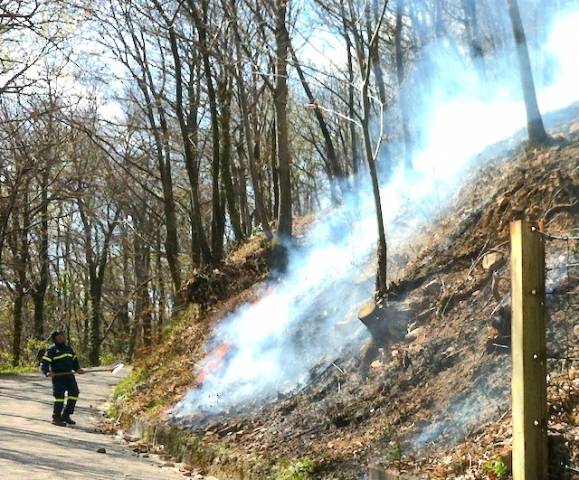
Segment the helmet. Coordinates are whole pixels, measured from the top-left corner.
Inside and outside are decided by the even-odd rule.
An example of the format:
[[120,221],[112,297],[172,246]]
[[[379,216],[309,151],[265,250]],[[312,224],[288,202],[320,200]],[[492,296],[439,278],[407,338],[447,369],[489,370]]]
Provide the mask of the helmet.
[[55,338],[59,335],[63,334],[65,332],[58,330],[53,330],[51,333],[49,338],[54,342],[55,342]]

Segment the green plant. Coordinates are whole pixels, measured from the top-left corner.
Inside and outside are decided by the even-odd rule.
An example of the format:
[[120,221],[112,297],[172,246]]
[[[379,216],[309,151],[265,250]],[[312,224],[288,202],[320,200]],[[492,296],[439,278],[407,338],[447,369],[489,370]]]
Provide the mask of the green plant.
[[387,457],[389,461],[394,462],[398,462],[402,460],[404,456],[402,447],[400,443],[396,442],[392,444],[387,453]]
[[136,388],[139,383],[143,381],[146,377],[145,371],[142,369],[134,368],[128,376],[119,382],[113,390],[112,399],[107,411],[107,415],[112,418],[118,417],[120,413],[120,403],[131,395],[131,394]]
[[32,337],[27,339],[24,349],[24,358],[26,362],[32,365],[36,365],[38,356],[40,351],[44,350],[45,351],[48,346],[46,340],[42,340]]
[[113,400],[118,400],[124,398],[128,396],[133,392],[136,387],[146,376],[144,370],[135,368],[131,372],[127,377],[118,383],[113,392]]
[[500,458],[496,457],[489,460],[483,464],[483,470],[488,474],[492,475],[492,478],[499,480],[505,479],[507,477],[508,469],[504,461]]
[[378,428],[381,435],[384,438],[390,437],[392,433],[392,426],[390,421],[387,417],[383,417],[379,422],[378,424]]
[[274,480],[309,480],[313,479],[312,473],[314,469],[313,462],[309,458],[305,457],[300,459],[299,459],[292,463],[286,463],[282,464]]
[[16,367],[4,365],[0,365],[0,375],[17,375],[37,372],[37,370],[34,366],[24,365],[16,366]]
[[110,352],[104,352],[106,353],[102,354],[100,359],[102,365],[113,365],[117,363],[121,360],[122,360],[122,357],[117,354]]
[[163,327],[162,332],[162,336],[165,340],[170,337],[178,337],[190,326],[191,326],[198,317],[200,312],[198,305],[192,304],[181,312],[177,314],[167,323]]
[[22,352],[22,361],[16,366],[12,365],[12,355],[7,351],[0,352],[0,375],[15,375],[38,372],[39,370],[37,362],[37,357],[39,350],[46,348],[46,343],[47,342],[33,338],[27,339],[27,341]]

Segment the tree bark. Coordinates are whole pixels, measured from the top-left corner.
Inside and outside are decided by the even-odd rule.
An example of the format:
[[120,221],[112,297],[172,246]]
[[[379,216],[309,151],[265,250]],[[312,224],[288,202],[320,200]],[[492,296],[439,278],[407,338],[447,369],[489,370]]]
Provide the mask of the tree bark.
[[[191,190],[193,212],[192,219],[193,242],[198,246],[202,258],[205,263],[211,263],[211,254],[203,228],[199,196],[199,172],[198,163],[194,151],[197,135],[197,121],[198,97],[193,90],[194,86],[193,72],[190,76],[188,88],[189,112],[187,118],[183,108],[184,98],[182,63],[178,44],[178,40],[173,23],[165,14],[159,2],[155,1],[157,9],[163,17],[167,26],[175,70],[175,110],[179,125],[183,145],[185,165]],[[191,71],[194,72],[194,66],[190,65]],[[192,260],[199,261],[198,257]]]
[[355,191],[358,181],[358,170],[360,162],[360,158],[358,150],[358,146],[359,142],[358,138],[358,134],[354,120],[356,115],[355,99],[354,70],[352,50],[353,46],[348,30],[344,5],[342,0],[341,3],[341,9],[343,21],[343,35],[346,42],[348,73],[348,114],[350,118],[349,124],[349,128],[352,156],[352,172],[354,176]]
[[221,138],[222,142],[221,155],[221,174],[229,216],[232,228],[236,241],[242,240],[244,236],[241,226],[240,216],[236,201],[231,172],[232,153],[231,140],[231,97],[230,82],[229,78],[224,78],[219,84],[219,98],[221,106],[220,125]]
[[117,225],[117,221],[120,214],[119,210],[116,211],[112,220],[108,218],[106,228],[102,228],[104,237],[101,247],[98,252],[95,252],[93,244],[93,227],[88,217],[82,200],[79,198],[77,201],[79,212],[85,235],[84,241],[85,245],[85,257],[87,265],[88,274],[90,302],[89,345],[89,360],[92,365],[100,365],[100,355],[102,339],[101,331],[102,327],[102,294],[112,235]]
[[276,50],[275,73],[275,87],[274,100],[276,123],[277,156],[279,172],[279,179],[280,199],[279,203],[277,236],[282,239],[292,237],[292,204],[291,181],[291,163],[289,141],[289,131],[287,110],[288,96],[287,71],[287,59],[289,44],[289,36],[286,24],[287,0],[276,0],[276,24],[275,28]]
[[256,142],[250,120],[249,108],[243,73],[241,66],[241,45],[235,0],[230,1],[231,14],[235,29],[234,34],[234,41],[237,59],[237,65],[235,72],[241,115],[241,121],[245,139],[250,175],[253,189],[258,220],[267,238],[272,238],[272,235],[266,210],[262,190],[259,181],[255,155],[255,148]]
[[[379,182],[376,167],[376,159],[380,150],[378,148],[374,154],[369,125],[371,113],[369,94],[369,83],[370,79],[371,63],[369,57],[366,66],[360,57],[360,69],[363,76],[362,95],[361,99],[363,110],[362,128],[365,152],[371,178],[377,220],[378,234],[379,239],[377,257],[378,262],[377,267],[377,291],[378,295],[384,295],[387,290],[387,245],[385,233],[385,226],[383,218]],[[385,1],[382,12],[371,38],[369,38],[368,57],[378,39],[379,31],[385,14],[387,3]]]
[[[387,101],[385,81],[380,57],[379,46],[380,35],[378,33],[378,37],[376,41],[373,45],[369,45],[369,53],[368,58],[372,65],[376,87],[377,85],[380,101],[382,106],[385,106]],[[368,37],[370,39],[372,32],[372,26],[369,0],[366,4],[366,14]],[[375,22],[378,23],[379,9],[377,0],[372,0],[372,12]]]
[[135,292],[135,320],[136,324],[140,324],[143,332],[143,344],[146,348],[150,348],[152,341],[152,330],[151,307],[149,291],[150,271],[150,259],[149,248],[146,242],[137,234],[133,235],[135,281],[136,285]]
[[407,98],[404,86],[404,62],[402,44],[403,19],[402,17],[404,4],[404,0],[398,0],[396,11],[395,38],[395,49],[396,69],[399,92],[399,102],[402,126],[402,130],[404,147],[404,163],[407,168],[412,168],[412,156],[413,158],[412,141],[409,127],[408,106]]
[[49,240],[48,223],[48,210],[49,204],[48,193],[48,189],[50,170],[47,164],[45,165],[41,180],[40,232],[40,241],[38,257],[40,267],[38,280],[34,286],[32,294],[34,305],[34,336],[38,339],[44,339],[44,310],[46,294],[49,278],[49,259],[48,244]]
[[509,9],[509,14],[511,22],[519,64],[521,81],[526,110],[527,116],[527,123],[529,142],[534,145],[540,145],[548,143],[549,137],[545,129],[538,105],[534,81],[525,33],[520,14],[519,7],[517,0],[507,0]]
[[222,218],[225,214],[221,205],[220,186],[220,142],[219,119],[216,94],[213,79],[213,75],[211,67],[211,59],[209,53],[209,42],[207,37],[208,15],[208,4],[207,0],[198,1],[201,7],[201,14],[199,14],[194,0],[189,0],[189,5],[197,30],[205,77],[211,120],[212,148],[212,164],[211,168],[212,176],[212,206],[211,239],[212,262],[217,263],[221,261],[223,252],[223,239],[224,231],[223,227],[224,223]]
[[163,326],[166,322],[166,297],[165,284],[163,274],[161,245],[159,234],[157,232],[156,239],[156,248],[155,255],[156,265],[155,265],[157,281],[157,300],[158,304],[157,306],[158,310],[157,319],[157,336],[160,338]]
[[21,358],[21,349],[23,325],[23,308],[25,297],[25,292],[20,288],[16,293],[13,306],[13,331],[12,354],[12,366],[16,367],[20,364]]
[[332,136],[316,99],[307,81],[301,65],[298,60],[297,56],[290,42],[289,49],[290,53],[302,85],[321,131],[324,141],[326,158],[329,166],[332,200],[334,204],[338,204],[340,201],[335,184],[337,179],[340,188],[344,188],[344,175],[332,140]]
[[[29,181],[27,180],[24,186],[24,190],[23,203],[20,211],[16,210],[13,214],[13,231],[11,234],[10,244],[13,256],[15,278],[13,314],[12,362],[13,366],[19,366],[21,359],[21,353],[22,341],[24,308],[28,285],[27,271],[30,259],[29,252],[30,211],[28,202],[29,198]],[[20,214],[22,223],[20,223]]]
[[462,5],[465,18],[465,28],[469,50],[473,63],[478,71],[481,78],[482,79],[486,78],[486,69],[484,61],[484,54],[480,39],[480,31],[477,12],[476,0],[462,0]]

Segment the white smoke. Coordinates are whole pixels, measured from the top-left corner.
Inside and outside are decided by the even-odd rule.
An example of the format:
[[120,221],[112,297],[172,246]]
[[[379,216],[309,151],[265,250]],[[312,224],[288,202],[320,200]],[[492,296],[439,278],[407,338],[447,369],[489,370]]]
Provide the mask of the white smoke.
[[[318,222],[308,231],[303,248],[291,250],[288,272],[278,283],[266,285],[259,301],[240,307],[217,326],[213,338],[206,347],[208,353],[219,345],[227,345],[229,349],[223,364],[207,375],[200,387],[192,389],[174,408],[172,414],[177,419],[191,415],[221,414],[275,398],[277,394],[289,392],[306,383],[321,360],[327,365],[339,356],[348,342],[358,342],[368,334],[355,317],[356,309],[373,294],[374,278],[364,273],[373,262],[377,238],[373,200],[367,174],[364,170],[359,192],[346,198],[341,207],[320,213]],[[525,126],[526,119],[520,91],[517,65],[510,62],[510,76],[483,82],[478,81],[471,66],[440,48],[435,57],[441,68],[431,77],[427,105],[420,107],[421,116],[412,120],[422,130],[422,148],[414,157],[414,171],[395,169],[381,191],[390,252],[395,252],[401,244],[409,240],[418,227],[442,211],[475,155],[485,147],[513,134]],[[579,11],[555,22],[544,55],[549,56],[553,73],[550,84],[538,85],[540,108],[546,113],[579,100],[579,73],[576,50],[579,28]],[[405,211],[405,227],[395,222],[395,216]],[[425,88],[418,78],[415,88]],[[202,362],[200,371],[207,366]]]

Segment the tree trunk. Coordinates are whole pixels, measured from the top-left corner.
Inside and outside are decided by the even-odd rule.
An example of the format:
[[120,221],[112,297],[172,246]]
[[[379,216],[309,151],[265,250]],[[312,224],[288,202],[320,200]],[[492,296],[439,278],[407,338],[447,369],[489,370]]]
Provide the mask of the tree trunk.
[[163,107],[161,107],[160,98],[157,102],[157,108],[159,112],[159,119],[161,130],[163,134],[163,143],[165,152],[164,173],[161,180],[164,184],[163,190],[167,192],[165,197],[166,227],[166,252],[175,290],[175,299],[176,303],[180,304],[179,294],[182,282],[181,275],[181,269],[179,259],[180,250],[178,236],[178,223],[173,188],[171,158],[170,133]]
[[279,171],[277,161],[277,132],[275,118],[272,123],[271,132],[271,152],[270,157],[271,161],[272,181],[273,210],[274,214],[272,217],[276,215],[279,210]]
[[28,280],[27,279],[27,272],[29,261],[29,245],[30,213],[28,201],[29,184],[27,180],[24,187],[24,193],[22,211],[22,225],[20,222],[18,212],[14,212],[13,217],[13,230],[11,240],[11,248],[14,259],[14,271],[16,278],[14,292],[15,295],[13,307],[13,325],[12,362],[13,366],[18,366],[21,359],[21,355],[24,307]]
[[38,257],[40,268],[38,281],[36,283],[33,290],[34,312],[34,336],[38,339],[44,339],[44,310],[45,300],[49,277],[48,226],[48,208],[49,204],[48,193],[49,176],[50,170],[46,165],[42,176],[41,184],[40,231],[40,241]]
[[107,219],[106,230],[103,225],[98,225],[99,230],[103,232],[104,238],[101,246],[93,251],[93,225],[88,219],[83,202],[80,198],[77,201],[78,209],[85,235],[84,242],[86,264],[87,264],[90,299],[90,322],[89,326],[90,330],[89,343],[89,360],[92,365],[100,365],[100,354],[102,338],[101,332],[102,326],[102,299],[103,287],[110,248],[111,238],[118,222],[120,210],[116,210],[113,218]]
[[91,278],[90,298],[91,304],[89,351],[89,360],[91,365],[96,366],[100,365],[101,330],[102,320],[102,309],[101,305],[102,293],[102,287],[96,278]]
[[237,12],[234,0],[231,0],[230,5],[232,12],[235,29],[234,34],[234,41],[237,59],[238,61],[236,71],[235,69],[241,114],[241,120],[246,144],[248,161],[251,180],[254,193],[255,205],[259,222],[267,238],[272,238],[271,231],[263,197],[263,193],[260,185],[255,156],[255,150],[256,140],[254,137],[254,132],[251,126],[249,108],[245,83],[243,75],[243,71],[239,63],[241,60],[241,51],[240,40],[237,22]]
[[521,81],[527,116],[527,122],[529,142],[534,145],[539,145],[548,143],[549,137],[546,132],[539,109],[537,100],[535,87],[526,38],[521,18],[517,0],[507,0],[509,8],[509,14],[511,22],[519,64]]
[[133,236],[134,246],[134,262],[136,290],[135,309],[135,322],[141,325],[143,334],[143,345],[147,348],[151,347],[152,339],[152,333],[151,308],[149,292],[149,272],[150,258],[148,245],[137,234]]
[[130,308],[129,304],[132,290],[132,285],[130,271],[130,245],[127,228],[122,228],[122,237],[121,241],[122,251],[122,289],[123,293],[122,306],[119,316],[120,320],[120,331],[124,339],[126,339],[130,332]]
[[[192,240],[201,253],[201,257],[205,263],[211,263],[211,255],[203,227],[199,195],[199,171],[197,159],[193,149],[196,147],[197,131],[197,112],[199,101],[199,96],[195,94],[193,76],[194,66],[190,64],[191,72],[188,88],[189,114],[186,118],[183,106],[184,94],[181,57],[179,52],[177,36],[172,22],[165,17],[167,25],[175,69],[175,108],[180,130],[184,152],[185,165],[191,190],[193,212],[192,219]],[[195,247],[192,252],[194,262],[198,262],[199,258],[195,258]],[[158,10],[164,15],[162,8],[156,1]]]
[[201,5],[201,16],[193,0],[189,0],[190,7],[197,30],[205,77],[210,114],[212,141],[212,164],[211,168],[212,176],[212,206],[211,239],[212,262],[217,263],[221,261],[223,252],[223,237],[224,233],[223,226],[224,223],[222,219],[224,212],[221,205],[220,188],[220,145],[219,116],[218,112],[216,94],[213,81],[213,75],[211,67],[211,59],[209,53],[209,41],[207,37],[208,15],[208,4],[207,0],[202,0],[198,3]]
[[13,331],[12,354],[12,366],[16,367],[20,364],[21,358],[21,348],[23,324],[23,308],[25,296],[23,289],[18,289],[14,300],[13,309]]
[[[238,193],[243,229],[246,236],[250,236],[253,228],[249,212],[249,208],[247,194],[247,184],[246,169],[243,160],[244,154],[242,145],[240,143],[237,148],[237,155],[239,166],[237,166],[235,170],[237,178]],[[242,126],[242,129],[245,133],[245,126]]]
[[155,268],[156,269],[158,300],[157,298],[158,306],[157,304],[158,311],[157,320],[157,336],[160,337],[162,332],[162,328],[166,321],[165,301],[166,295],[164,277],[163,279],[162,256],[159,233],[156,234],[156,244],[155,259],[156,263]]
[[399,91],[399,100],[404,148],[404,161],[406,168],[412,168],[412,156],[413,156],[411,135],[410,133],[408,115],[408,104],[404,84],[404,62],[402,46],[402,41],[403,21],[402,17],[404,0],[398,0],[396,12],[395,39],[395,48],[396,68]]
[[231,94],[229,78],[224,78],[219,85],[219,98],[221,106],[220,125],[220,129],[222,142],[221,155],[221,174],[229,216],[232,228],[236,241],[241,241],[244,237],[241,225],[239,212],[236,201],[231,172],[231,155],[232,151],[231,142]]
[[358,180],[358,169],[360,162],[358,147],[358,133],[356,129],[356,124],[354,120],[356,115],[355,99],[354,71],[352,49],[352,42],[348,33],[345,10],[342,2],[341,4],[343,23],[343,34],[346,42],[348,73],[348,114],[350,118],[349,125],[352,159],[352,172],[354,176],[355,191]]
[[[381,66],[379,47],[379,35],[377,40],[374,44],[369,46],[369,61],[371,62],[375,80],[379,95],[380,101],[382,106],[385,106],[387,100],[385,83],[383,70]],[[366,14],[368,36],[370,39],[372,28],[370,10],[370,4],[368,0],[366,3]],[[372,13],[374,17],[374,21],[378,22],[379,9],[377,0],[372,0]]]
[[279,172],[280,199],[279,203],[277,236],[281,238],[292,238],[292,204],[291,181],[291,163],[289,141],[289,131],[287,111],[288,95],[287,72],[287,59],[289,43],[289,36],[286,24],[287,0],[277,0],[275,36],[276,42],[275,87],[274,100],[276,123],[277,156]]
[[473,63],[478,71],[481,78],[482,79],[486,78],[486,70],[484,60],[484,54],[480,39],[480,31],[476,6],[476,0],[462,0],[462,5],[465,17],[465,28],[469,50]]
[[[379,182],[376,167],[376,159],[379,154],[379,148],[374,152],[372,144],[369,124],[371,115],[370,100],[368,95],[371,65],[370,58],[365,66],[362,58],[359,58],[360,70],[363,76],[362,95],[361,99],[363,111],[362,127],[363,133],[364,147],[371,178],[377,220],[378,234],[379,239],[377,256],[378,258],[376,287],[378,295],[384,295],[387,290],[387,247],[381,201]],[[379,30],[385,14],[387,2],[384,3],[383,9],[372,36],[369,40],[368,53],[368,57],[378,39]]]
[[338,180],[338,185],[343,188],[344,184],[343,180],[344,176],[332,139],[331,134],[317,101],[308,83],[293,47],[290,42],[289,48],[292,59],[300,80],[316,119],[323,137],[325,146],[325,153],[329,167],[332,198],[334,204],[339,203],[340,199],[338,198],[335,186],[336,180]]

